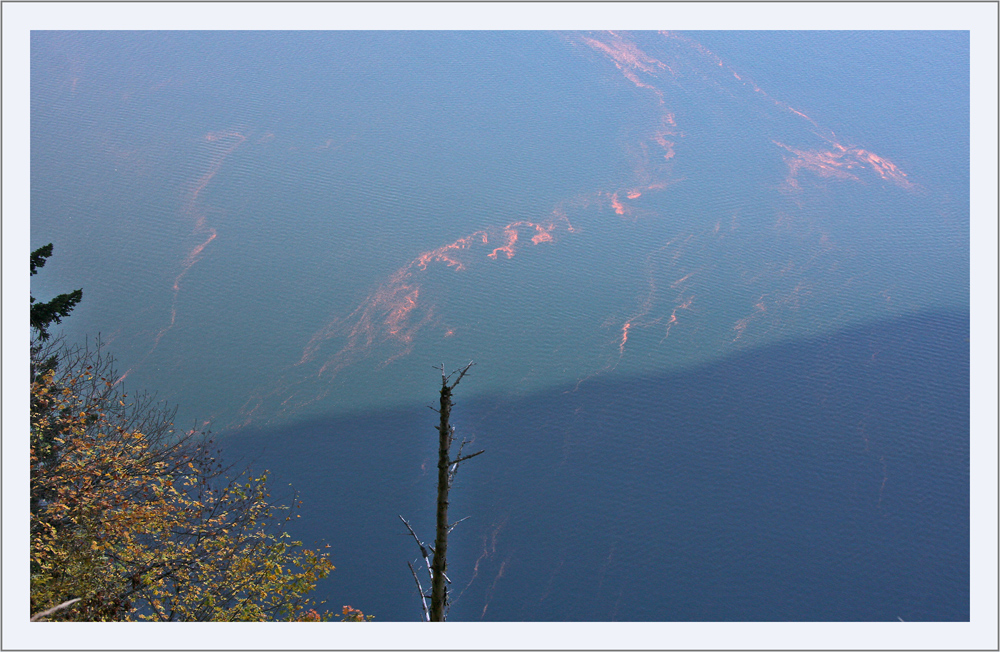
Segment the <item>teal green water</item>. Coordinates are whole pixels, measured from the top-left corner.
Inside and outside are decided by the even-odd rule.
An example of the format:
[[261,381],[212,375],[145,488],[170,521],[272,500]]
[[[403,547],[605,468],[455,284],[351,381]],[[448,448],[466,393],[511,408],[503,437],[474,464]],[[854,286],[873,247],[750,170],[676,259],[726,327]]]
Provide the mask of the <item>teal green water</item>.
[[[789,98],[758,86],[747,69],[770,41],[758,35],[704,35],[724,49],[756,48],[732,65],[687,36],[514,33],[172,34],[52,33],[34,37],[32,243],[56,242],[61,264],[39,286],[85,285],[88,297],[70,326],[73,337],[103,333],[136,386],[155,387],[190,417],[224,426],[254,416],[287,418],[418,401],[430,365],[474,359],[488,371],[479,391],[524,393],[601,374],[684,368],[740,349],[930,307],[967,305],[967,209],[963,187],[937,187],[967,167],[962,95],[942,92],[959,76],[961,37],[915,35],[913,48],[937,45],[950,59],[885,55],[868,82],[853,83],[855,70],[806,53],[813,42],[840,38],[847,50],[879,47],[879,36],[775,36],[769,59],[756,63],[763,80],[782,79],[778,60],[793,45],[799,54],[783,64],[797,80],[819,71],[812,84],[776,84]],[[921,102],[905,113],[906,95],[889,107],[874,83],[904,73],[916,80],[910,90]],[[470,246],[422,267],[418,257],[467,238]],[[888,123],[899,137],[878,150],[861,139]],[[906,137],[924,129],[932,112],[940,127],[916,148]],[[904,176],[932,155],[940,175]],[[517,244],[490,259],[516,223]],[[925,85],[938,93],[925,107]]]

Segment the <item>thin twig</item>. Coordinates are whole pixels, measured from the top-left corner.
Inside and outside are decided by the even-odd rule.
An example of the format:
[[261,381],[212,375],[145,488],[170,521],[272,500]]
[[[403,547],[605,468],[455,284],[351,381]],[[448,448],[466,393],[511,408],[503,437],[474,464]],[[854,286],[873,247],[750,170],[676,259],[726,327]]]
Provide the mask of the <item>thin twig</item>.
[[455,459],[452,463],[453,465],[457,466],[459,463],[472,458],[481,454],[485,452],[485,450],[481,450],[477,452],[466,456],[462,456]]
[[82,599],[80,598],[76,598],[64,602],[51,608],[36,614],[30,617],[30,622],[35,622],[56,612],[66,608]]
[[425,545],[418,537],[413,529],[407,521],[399,514],[399,517],[415,540],[419,547],[421,551],[422,556],[426,559],[428,555]]
[[[468,372],[475,363],[470,361],[464,368],[460,370],[458,378],[451,384],[450,389],[454,389]],[[454,372],[448,376],[448,378],[455,373]]]
[[424,620],[429,622],[430,617],[429,614],[429,610],[424,592],[420,583],[417,575],[411,563],[407,562],[409,569],[410,569],[418,589],[418,593],[421,598],[422,607],[424,615]]
[[435,548],[421,541],[409,523],[400,515],[399,516],[411,534],[419,547],[427,569],[429,578],[433,583],[433,572],[431,562],[429,558],[428,549],[433,553]]
[[455,522],[449,526],[448,530],[449,534],[457,525],[463,521],[469,519],[467,518],[471,518],[471,515],[462,518]]

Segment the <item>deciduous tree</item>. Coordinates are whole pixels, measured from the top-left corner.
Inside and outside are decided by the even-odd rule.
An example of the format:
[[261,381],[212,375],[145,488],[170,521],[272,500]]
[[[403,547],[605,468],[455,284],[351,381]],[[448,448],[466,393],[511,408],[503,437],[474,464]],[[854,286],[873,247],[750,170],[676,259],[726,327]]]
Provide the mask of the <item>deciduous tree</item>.
[[[48,321],[33,321],[30,438],[31,619],[104,621],[139,620],[167,621],[366,620],[360,611],[346,606],[339,615],[320,611],[307,594],[334,569],[327,553],[305,548],[285,531],[283,524],[292,517],[291,509],[275,505],[268,492],[266,472],[260,475],[223,466],[210,438],[200,432],[175,430],[172,411],[148,394],[128,395],[116,377],[111,359],[98,346],[70,348],[41,336]],[[51,252],[50,246],[32,254],[32,273]]]
[[256,621],[297,619],[314,607],[306,595],[334,569],[327,554],[302,547],[281,528],[291,514],[271,502],[265,475],[237,474],[222,466],[210,440],[195,432],[174,432],[170,412],[151,410],[147,397],[134,400],[118,389],[108,376],[94,376],[101,366],[94,356],[79,354],[68,368],[61,365],[38,376],[32,384],[31,443],[31,609],[33,614],[77,597],[80,602],[48,618],[62,620]]

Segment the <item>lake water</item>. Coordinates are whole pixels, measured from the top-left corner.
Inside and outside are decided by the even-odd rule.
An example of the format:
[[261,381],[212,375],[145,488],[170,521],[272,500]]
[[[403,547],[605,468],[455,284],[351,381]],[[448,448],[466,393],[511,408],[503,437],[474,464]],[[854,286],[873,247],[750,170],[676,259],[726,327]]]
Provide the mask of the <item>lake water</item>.
[[396,516],[403,513],[428,538],[433,529],[433,402],[439,377],[431,366],[477,363],[457,394],[456,427],[488,452],[461,468],[451,514],[471,517],[452,534],[453,620],[969,620],[969,37],[967,32],[627,32],[33,32],[31,44],[31,246],[55,242],[55,254],[31,287],[39,298],[83,286],[85,299],[63,326],[71,341],[101,334],[130,388],[146,388],[179,407],[179,424],[221,433],[231,455],[255,458],[281,487],[292,482],[306,504],[295,535],[332,546],[337,569],[319,590],[334,605],[351,604],[386,620],[414,620],[420,612],[406,563],[418,553]]

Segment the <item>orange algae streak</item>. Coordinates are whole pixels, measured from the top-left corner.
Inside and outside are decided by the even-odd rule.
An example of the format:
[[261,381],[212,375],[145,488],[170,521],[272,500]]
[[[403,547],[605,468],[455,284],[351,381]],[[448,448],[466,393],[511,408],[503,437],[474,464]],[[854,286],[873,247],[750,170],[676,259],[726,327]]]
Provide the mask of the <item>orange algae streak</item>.
[[[689,279],[695,272],[691,272],[671,284],[671,289],[676,289],[680,285]],[[687,306],[682,306],[685,307]]]
[[810,117],[803,113],[789,106],[788,105],[788,110],[793,113],[811,122],[813,122],[813,121]]
[[740,338],[745,330],[750,318],[749,317],[738,320],[734,326],[734,329],[737,333],[734,341]]
[[878,174],[881,179],[892,182],[901,188],[912,189],[915,185],[908,179],[906,174],[890,161],[871,152],[858,148],[848,149],[837,143],[832,143],[835,149],[829,152],[817,151],[800,151],[777,141],[772,141],[778,146],[795,155],[795,158],[785,158],[790,172],[786,182],[791,186],[798,187],[796,177],[800,169],[807,169],[820,176],[859,181],[858,177],[848,170],[868,168]]
[[668,320],[666,330],[662,339],[661,342],[667,338],[674,324],[680,323],[677,317],[677,312],[680,310],[690,310],[694,299],[693,295],[686,298],[683,303],[679,304],[674,307]]
[[[521,227],[531,228],[535,230],[535,234],[531,237],[531,242],[536,245],[545,242],[554,242],[554,238],[552,232],[555,227],[555,222],[544,225],[527,221],[519,221],[510,224],[503,228],[503,232],[505,239],[505,245],[495,248],[486,256],[492,259],[497,259],[498,252],[504,252],[509,260],[515,253],[515,246],[519,239],[519,233],[518,229]],[[568,225],[567,221],[568,230],[572,232],[572,227]],[[561,219],[565,220],[564,215]]]
[[[397,336],[405,324],[406,319],[408,315],[417,305],[417,299],[419,295],[419,288],[416,288],[403,297],[401,301],[392,309],[386,319],[386,324],[390,335]],[[405,333],[401,337],[406,341],[410,341],[412,338],[411,334]]]
[[845,160],[842,152],[802,151],[795,149],[777,141],[771,141],[780,147],[795,155],[795,158],[785,158],[789,171],[787,180],[788,184],[797,187],[796,178],[800,169],[806,169],[822,177],[829,177],[847,180],[859,180],[857,176],[847,171],[854,167],[853,161]]
[[[622,75],[637,87],[647,89],[654,93],[660,106],[666,107],[666,97],[662,89],[654,86],[663,70],[675,76],[677,74],[670,66],[645,52],[628,40],[626,36],[612,31],[595,37],[584,36],[579,38],[582,43],[602,54],[618,68]],[[669,160],[675,157],[675,138],[684,136],[676,128],[676,121],[673,113],[665,112],[660,117],[660,126],[652,133],[652,138],[663,150],[663,160]],[[637,185],[643,185],[647,191],[665,188],[664,182],[652,181],[650,171],[646,169],[647,159],[636,171],[636,176],[640,180]],[[625,215],[629,212],[615,196],[612,200],[612,206],[618,215]],[[642,143],[642,148],[645,156],[646,143]],[[659,169],[660,175],[666,171]]]
[[652,90],[659,98],[660,103],[663,104],[663,95],[661,91],[655,87],[641,81],[635,73],[630,70],[622,68],[619,64],[619,67],[622,71],[625,77],[634,83],[638,87]]
[[663,156],[666,161],[676,156],[673,147],[675,143],[673,141],[669,141],[664,138],[662,133],[657,133],[655,137],[658,144],[666,150]]
[[907,179],[907,175],[894,164],[890,161],[871,152],[861,149],[850,150],[856,158],[869,164],[883,179],[891,181],[902,187],[907,188],[911,188],[914,184]]
[[490,258],[496,260],[498,252],[504,252],[509,260],[514,256],[514,245],[516,244],[518,237],[518,231],[509,226],[503,230],[507,240],[505,245],[494,249],[488,256]]
[[760,316],[761,313],[766,312],[766,307],[763,301],[763,296],[754,305],[754,311],[748,316],[737,321],[734,327],[736,334],[733,340],[733,342],[739,339],[744,333],[749,323],[756,318]]
[[[494,229],[478,231],[436,249],[422,253],[405,266],[399,269],[347,317],[333,320],[314,334],[305,347],[297,366],[313,360],[326,341],[336,338],[342,339],[341,347],[321,365],[318,375],[329,372],[334,376],[342,368],[364,357],[373,346],[389,343],[401,348],[383,362],[383,366],[411,352],[415,335],[424,326],[431,322],[433,307],[420,298],[421,288],[419,277],[432,263],[441,263],[457,272],[462,272],[477,259],[475,250],[497,236]],[[573,228],[564,214],[557,207],[550,222],[543,224],[526,221],[513,222],[501,229],[504,245],[494,249],[485,256],[495,260],[499,252],[504,252],[509,260],[516,253],[521,228],[535,230],[531,240],[533,244],[554,241],[553,232],[560,223],[571,233]],[[455,334],[453,329],[448,329],[443,336],[449,337]]]
[[638,87],[652,90],[656,95],[660,104],[664,103],[663,92],[654,86],[641,80],[636,71],[656,77],[658,72],[662,70],[667,70],[672,72],[669,66],[644,52],[633,44],[626,41],[620,36],[614,32],[607,32],[611,39],[609,43],[597,39],[584,36],[580,39],[590,47],[600,52],[610,59],[626,78]]
[[488,235],[486,231],[478,231],[471,235],[457,240],[432,251],[421,254],[411,265],[415,264],[422,270],[426,269],[428,264],[432,262],[439,261],[446,263],[447,266],[456,268],[456,271],[461,271],[465,269],[465,265],[453,256],[458,252],[467,249],[473,245],[477,239],[480,239],[484,245],[488,242]]
[[669,68],[663,63],[643,52],[633,44],[625,42],[616,33],[608,33],[613,37],[614,41],[611,45],[588,37],[582,37],[583,41],[591,47],[602,52],[618,64],[634,68],[646,73],[655,73],[659,69]]
[[[210,235],[207,240],[194,248],[188,255],[185,260],[185,266],[188,268],[197,261],[198,257],[209,243],[211,242],[217,237],[217,233],[214,228],[209,228]],[[175,290],[176,288],[176,282],[175,284]]]
[[674,148],[675,142],[666,138],[668,136],[682,136],[683,134],[677,130],[674,115],[671,113],[666,113],[661,118],[661,122],[660,127],[654,132],[654,139],[657,144],[666,151],[663,158],[668,160],[675,155]]
[[115,381],[112,385],[112,387],[116,386],[124,381],[132,372],[132,368],[130,368]]
[[[209,142],[221,141],[225,139],[232,139],[232,144],[216,153],[211,157],[209,167],[205,174],[199,178],[188,197],[187,210],[193,211],[200,194],[206,187],[219,170],[227,157],[247,139],[239,132],[228,131],[206,134],[204,138]],[[204,222],[204,215],[198,217],[198,227]]]
[[235,131],[207,133],[204,137],[207,142],[217,142],[231,139],[229,146],[222,149],[211,158],[208,170],[196,183],[189,195],[185,210],[190,216],[195,218],[194,232],[199,233],[207,230],[210,234],[207,240],[196,246],[184,259],[182,271],[175,280],[173,288],[176,293],[179,288],[179,281],[193,265],[207,245],[217,237],[216,229],[205,226],[206,214],[197,204],[200,195],[221,168],[224,161],[233,151],[246,141],[246,137]]
[[683,42],[697,51],[704,56],[708,58],[717,66],[722,67],[724,62],[715,54],[699,43],[688,37],[677,32],[665,31],[658,32],[666,38],[672,38]]
[[471,578],[466,586],[459,595],[459,598],[470,587],[477,577],[479,572],[480,564],[484,559],[492,558],[496,553],[496,547],[499,534],[506,524],[509,519],[509,513],[499,523],[495,523],[491,535],[484,534],[482,540],[482,551],[474,565]]
[[814,120],[803,112],[796,109],[784,102],[772,97],[762,89],[751,79],[738,73],[734,69],[723,62],[720,57],[700,44],[684,35],[661,30],[660,34],[666,38],[681,41],[705,57],[716,67],[723,68],[731,74],[734,79],[744,86],[748,87],[763,98],[769,101],[778,108],[798,116],[806,120],[816,129],[814,133],[829,142],[833,143],[835,136],[831,130],[821,126]]
[[622,333],[619,348],[620,355],[624,355],[624,349],[628,339],[628,333],[632,326],[631,321],[627,321],[622,327]]
[[[197,261],[204,248],[217,237],[216,230],[209,228],[211,234],[207,240],[194,248],[187,256],[183,262],[183,267],[181,272],[175,279],[172,289],[175,294],[180,290],[180,282],[186,274]],[[173,321],[170,322],[172,326]]]
[[[211,143],[219,143],[224,145],[212,154],[206,172],[193,183],[188,193],[183,212],[189,218],[194,218],[193,234],[209,233],[207,239],[194,247],[184,258],[181,263],[181,269],[175,278],[171,288],[173,294],[170,310],[170,318],[168,324],[158,332],[154,338],[153,345],[140,362],[140,364],[156,349],[162,338],[176,324],[178,297],[182,280],[200,258],[207,245],[217,238],[217,233],[214,228],[206,226],[206,213],[199,205],[199,197],[220,169],[228,156],[246,140],[245,136],[236,131],[210,132],[204,136],[204,140]],[[228,140],[228,146],[223,144]]]
[[623,205],[619,202],[617,193],[613,193],[611,200],[611,204],[615,211],[619,215],[625,215],[625,209]]
[[551,234],[548,230],[540,230],[537,234],[532,237],[532,244],[538,244],[542,242],[552,242],[553,238]]

